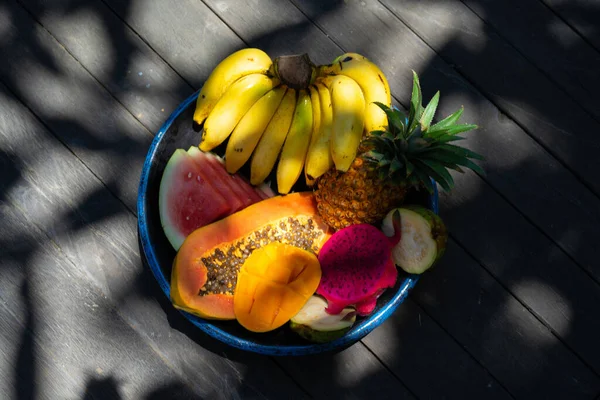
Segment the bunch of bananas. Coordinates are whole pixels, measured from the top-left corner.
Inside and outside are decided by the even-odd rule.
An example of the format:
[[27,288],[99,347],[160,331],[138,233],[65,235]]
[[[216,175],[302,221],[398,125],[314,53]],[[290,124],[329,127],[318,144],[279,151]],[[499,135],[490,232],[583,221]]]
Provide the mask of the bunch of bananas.
[[362,136],[372,131],[385,129],[388,116],[373,102],[379,102],[391,106],[390,89],[384,74],[374,63],[357,53],[345,53],[328,65],[314,66],[307,55],[278,57],[274,61],[261,49],[249,48],[235,52],[226,58],[213,70],[199,93],[193,120],[198,124],[204,123],[200,149],[208,152],[226,141],[225,164],[228,172],[235,173],[250,160],[250,180],[253,185],[261,184],[271,173],[276,164],[277,190],[282,194],[288,193],[303,173],[310,187],[317,178],[331,168],[346,171],[355,159]]

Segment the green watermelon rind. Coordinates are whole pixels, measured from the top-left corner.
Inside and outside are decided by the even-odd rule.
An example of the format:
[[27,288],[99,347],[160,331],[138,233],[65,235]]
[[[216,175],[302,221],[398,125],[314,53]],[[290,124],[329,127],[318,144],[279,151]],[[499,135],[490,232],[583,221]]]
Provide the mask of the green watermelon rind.
[[184,159],[188,157],[187,153],[182,149],[177,149],[170,158],[162,175],[159,191],[159,210],[161,225],[165,234],[165,235],[175,250],[179,249],[185,239],[185,235],[182,234],[170,220],[168,213],[168,198],[172,193],[173,178],[178,168],[181,168],[181,162],[185,161]]

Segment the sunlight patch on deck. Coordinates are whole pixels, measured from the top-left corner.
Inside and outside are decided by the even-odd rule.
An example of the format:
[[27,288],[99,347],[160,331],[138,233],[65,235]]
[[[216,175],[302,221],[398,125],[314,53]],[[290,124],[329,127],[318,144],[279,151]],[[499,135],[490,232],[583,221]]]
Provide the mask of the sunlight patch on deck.
[[[539,300],[538,305],[535,310],[536,314],[543,316],[548,315],[560,316],[560,318],[555,318],[551,321],[545,321],[551,325],[553,330],[561,337],[567,337],[571,330],[571,323],[573,315],[573,311],[568,299],[554,289],[551,285],[535,280],[522,280],[514,286],[514,293],[529,293],[529,296],[533,297]],[[537,334],[532,340],[541,340]]]

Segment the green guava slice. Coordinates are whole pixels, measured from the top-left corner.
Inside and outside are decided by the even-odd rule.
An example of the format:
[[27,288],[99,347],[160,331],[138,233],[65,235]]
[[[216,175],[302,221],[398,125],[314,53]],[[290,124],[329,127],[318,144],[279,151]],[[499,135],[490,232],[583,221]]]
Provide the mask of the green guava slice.
[[[392,256],[395,264],[408,273],[415,274],[421,274],[433,266],[442,256],[444,252],[448,235],[446,228],[441,218],[431,210],[420,206],[410,205],[398,208],[401,218],[401,239],[392,250]],[[395,210],[391,210],[383,220],[382,231],[389,236],[393,235],[392,215]]]
[[356,313],[354,309],[350,307],[344,308],[341,313],[334,315],[328,314],[325,310],[328,305],[327,301],[319,295],[312,295],[303,307],[290,321],[290,328],[303,338],[312,342],[322,343],[334,340],[344,335],[352,327],[356,320]]

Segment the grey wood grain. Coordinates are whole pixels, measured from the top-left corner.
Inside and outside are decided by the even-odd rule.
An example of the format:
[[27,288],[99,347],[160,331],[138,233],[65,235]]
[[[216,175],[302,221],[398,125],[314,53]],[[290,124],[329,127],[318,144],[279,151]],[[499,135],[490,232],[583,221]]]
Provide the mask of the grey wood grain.
[[583,37],[600,52],[600,28],[599,24],[600,18],[600,6],[596,0],[573,0],[566,2],[558,0],[542,0],[542,2],[552,9],[557,15],[566,21]]
[[369,349],[359,342],[353,346],[338,353],[333,357],[327,354],[323,354],[306,357],[284,357],[276,359],[309,393],[312,397],[319,399],[345,398],[352,399],[359,399],[371,397],[378,398],[388,398],[393,394],[394,398],[403,399],[412,399],[420,398],[404,386],[409,384],[390,381],[388,375],[391,375],[389,371],[381,368],[381,362],[371,353]]
[[[49,314],[55,313],[68,330],[81,329],[86,329],[85,312],[109,315],[122,322],[96,321],[98,334],[88,334],[89,343],[73,347],[72,356],[86,358],[87,349],[95,351],[93,346],[102,344],[105,336],[120,328],[133,332],[143,346],[139,351],[141,360],[152,352],[187,386],[204,396],[228,398],[263,397],[275,397],[284,390],[299,398],[305,395],[271,359],[228,349],[214,344],[198,332],[189,336],[178,330],[176,312],[166,313],[156,300],[157,294],[148,292],[149,281],[144,279],[145,273],[137,247],[136,220],[129,210],[105,188],[103,184],[26,109],[11,97],[5,87],[0,85],[0,107],[3,111],[0,121],[0,147],[2,151],[2,165],[15,164],[15,169],[3,183],[2,192],[12,206],[22,210],[30,224],[43,232],[47,237],[32,242],[50,243],[58,248],[65,259],[61,264],[66,270],[62,282],[51,285],[55,290],[64,292],[96,290],[103,297],[103,301],[80,301],[86,306],[81,313],[71,316],[69,303],[54,302],[43,311]],[[136,373],[141,377],[147,367],[140,363],[137,373],[135,365],[126,366],[130,374],[126,380],[133,380]],[[3,248],[11,248],[20,242],[18,237],[7,233],[1,236],[7,243]],[[62,336],[48,328],[48,342]],[[144,385],[141,378],[135,385]],[[174,318],[175,329],[169,325]],[[129,342],[123,342],[125,350]]]
[[[480,26],[479,17],[487,23],[482,29],[486,35],[488,42],[497,42],[500,36],[516,49],[539,70],[544,72],[550,79],[578,104],[597,119],[600,119],[600,99],[595,95],[600,89],[600,78],[597,73],[600,68],[600,53],[559,17],[539,1],[507,1],[499,2],[488,0],[463,0],[467,7],[455,5],[452,20],[457,21],[456,16],[460,15],[460,25]],[[507,61],[504,64],[507,69],[512,68],[512,63]],[[535,90],[532,85],[525,90]],[[600,14],[600,5],[597,6]]]
[[[153,391],[172,384],[181,382],[175,373],[149,345],[119,316],[109,300],[91,285],[59,248],[24,216],[20,207],[3,201],[0,205],[0,217],[3,222],[0,228],[0,235],[4,250],[1,257],[0,304],[0,338],[4,344],[2,352],[2,398],[38,398],[42,399],[104,397],[136,399],[151,395]],[[187,398],[200,395],[187,386]]]
[[[153,133],[157,131],[165,120],[181,101],[193,93],[193,88],[183,79],[131,29],[102,2],[92,2],[81,0],[67,2],[59,0],[46,1],[34,0],[19,1],[69,52],[76,59],[115,97],[123,104],[131,114]],[[120,2],[121,6],[134,13],[132,1]],[[205,35],[218,36],[219,27],[215,26],[213,30],[205,29]]]
[[[595,134],[600,128],[600,122],[589,115],[570,97],[565,95],[555,84],[542,74],[510,45],[500,40],[494,32],[486,31],[484,22],[479,26],[465,21],[470,16],[461,12],[462,3],[440,2],[429,8],[428,17],[424,18],[419,2],[410,1],[396,2],[383,0],[383,4],[393,10],[399,20],[403,22],[430,46],[435,52],[464,76],[506,114],[512,118],[584,182],[598,195],[600,195],[600,183],[597,172],[600,168],[600,160],[595,156],[600,146],[600,138]],[[437,20],[438,24],[432,24],[431,20]],[[419,64],[413,64],[416,69]]]
[[[141,288],[151,283],[138,277],[147,273],[142,270],[139,259],[139,255],[134,246],[135,228],[134,218],[126,213],[121,209],[117,213],[112,207],[111,201],[106,204],[106,196],[110,196],[101,189],[84,190],[83,201],[85,211],[71,212],[65,212],[52,229],[58,236],[56,240],[75,260],[88,262],[89,257],[95,263],[105,267],[107,262],[115,267],[109,274],[101,268],[90,267],[89,272],[94,281],[104,289],[110,298],[127,300],[132,303],[125,302],[122,306],[131,323],[139,329],[140,334],[148,336],[148,340],[161,342],[171,352],[167,355],[173,360],[178,360],[182,351],[186,353],[186,360],[194,353],[187,348],[183,348],[175,343],[182,338],[164,339],[170,332],[169,328],[161,324],[159,318],[164,314],[165,310],[173,310],[169,305],[162,304],[163,310],[157,309],[156,305],[152,308],[145,310],[140,309],[139,297],[134,292],[132,296],[126,291],[137,283]],[[403,390],[397,379],[384,368],[372,354],[366,354],[368,363],[363,365],[370,367],[374,364],[379,366],[376,372],[380,378],[389,388],[394,387],[396,391]],[[216,347],[220,353],[224,353],[224,359],[218,366],[223,365],[232,354],[237,358],[244,360],[258,360],[249,356],[241,355],[234,351],[226,351],[224,347],[207,340],[196,332],[194,339],[210,347]],[[43,37],[43,43],[50,47],[51,51],[59,51],[60,45],[43,33],[44,28],[36,27],[20,9],[15,9],[12,16],[22,17],[25,22],[20,22],[24,25],[31,24]],[[60,125],[56,125],[54,121],[46,119],[47,103],[30,105],[39,118],[53,130]],[[89,169],[111,188],[112,184],[93,163],[88,163],[89,154],[79,153],[73,150]],[[268,384],[270,372],[263,369],[248,368],[246,378],[251,377],[256,380]],[[92,233],[84,229],[89,225],[95,225],[96,220],[105,220],[108,216],[115,221],[115,225],[111,227],[109,232],[105,232],[94,226]],[[96,248],[91,254],[88,247],[90,238],[100,231],[100,236],[107,239],[106,248]],[[93,81],[95,77],[90,76],[87,72],[93,69],[82,63],[81,73],[78,79],[84,81]],[[72,68],[70,64],[78,65],[76,61],[64,51],[59,62],[67,65],[66,69]],[[125,276],[121,270],[123,262],[131,265],[137,273]],[[190,372],[187,367],[183,366],[177,370],[183,374],[196,376],[197,372],[192,367]],[[113,191],[126,205],[133,207],[134,201],[122,196],[119,191]],[[88,131],[79,131],[79,140],[81,145],[85,147]],[[81,230],[64,239],[60,235],[72,231],[74,226]],[[139,162],[141,167],[142,159],[132,153],[132,159],[127,156],[129,162]],[[103,87],[99,85],[95,89],[102,94],[110,97]],[[215,382],[227,386],[228,382],[226,377]],[[112,107],[122,109],[121,105],[113,100]],[[24,54],[29,52],[24,42],[21,47]],[[138,125],[134,131],[134,135],[144,129]],[[340,364],[340,371],[350,367],[345,364]],[[73,178],[75,188],[81,184],[77,179]],[[281,379],[282,385],[290,382],[286,379]],[[129,249],[124,250],[120,247],[125,243]],[[10,86],[15,83],[10,79],[6,79]],[[79,213],[83,213],[83,220],[78,220]],[[141,150],[146,151],[148,147],[144,143]],[[99,96],[94,91],[87,96]],[[61,138],[62,132],[57,130],[56,135]],[[188,327],[186,334],[194,335],[194,331],[190,332]],[[140,322],[140,314],[147,318]],[[109,162],[112,157],[106,157],[104,161]],[[170,361],[176,364],[181,364],[185,362]],[[186,324],[179,319],[177,324]],[[79,45],[87,43],[79,40]],[[66,141],[66,145],[70,147],[71,143]],[[62,90],[61,86],[53,89]],[[113,278],[111,274],[120,275]],[[37,44],[37,39],[31,41]],[[117,241],[113,238],[123,238]],[[271,360],[267,365],[273,365]],[[84,123],[86,116],[82,116]],[[82,163],[79,169],[84,168]],[[119,174],[112,178],[117,179]],[[103,84],[108,87],[108,82]],[[117,131],[114,135],[121,134]],[[52,88],[47,89],[50,93]],[[170,349],[169,344],[174,346]],[[20,79],[18,83],[23,83]]]
[[[265,3],[259,0],[253,0],[245,2],[236,1],[226,2],[214,0],[209,0],[204,2],[228,24],[244,41],[249,46],[261,48],[273,57],[281,55],[308,53],[315,64],[325,64],[330,62],[339,49],[331,37],[325,35],[320,29],[286,1]],[[336,15],[342,3],[338,2],[323,2],[319,18]]]
[[124,2],[122,1],[102,0],[127,24],[138,34],[192,86],[199,89],[217,63],[233,52],[246,46],[242,40],[201,1],[189,1],[173,3],[168,3],[159,0],[135,1]]
[[[158,0],[148,0],[143,2],[143,7],[134,7],[132,11],[126,6],[127,2],[116,0],[103,0],[164,59],[183,77],[198,90],[217,63],[234,51],[247,46],[259,46],[273,56],[294,51],[300,52],[304,51],[319,54],[326,54],[336,46],[332,43],[315,39],[321,34],[316,26],[307,21],[293,21],[285,14],[288,10],[287,6],[278,2],[269,3],[270,13],[281,18],[266,25],[258,14],[246,11],[252,9],[260,9],[258,1],[250,1],[242,5],[228,2],[203,2],[184,0],[175,5]],[[246,37],[242,40],[237,29],[232,29],[215,14],[224,11],[242,16],[256,31],[250,40]],[[327,58],[314,61],[327,62]],[[292,39],[295,46],[289,46]]]
[[[496,370],[488,370],[487,363],[480,363],[473,357],[451,336],[443,328],[437,321],[429,316],[428,311],[416,304],[413,298],[418,298],[417,292],[424,292],[420,282],[409,298],[396,310],[394,315],[366,337],[363,341],[396,375],[403,378],[409,388],[421,398],[466,398],[505,399],[513,398],[505,388],[502,380],[495,377]],[[446,263],[438,268],[453,270],[452,266]],[[437,279],[437,275],[430,279]]]
[[0,45],[0,55],[11,62],[3,62],[0,66],[0,78],[28,107],[32,109],[72,152],[82,159],[86,159],[86,164],[113,192],[118,193],[128,207],[134,211],[141,168],[153,136],[96,80],[61,46],[50,36],[46,30],[34,21],[20,5],[13,0],[3,3],[0,13],[3,22],[3,39]]
[[[425,275],[413,293],[413,298],[481,363],[517,398],[537,397],[546,398],[588,398],[598,389],[599,377],[576,357],[523,303],[518,301],[496,282],[493,275],[481,269],[476,260],[463,251],[455,241],[451,240],[443,263]],[[520,281],[510,287],[522,287],[516,295],[521,296],[525,286],[538,302],[546,302],[557,311],[569,313],[573,306],[567,300],[565,304],[556,304],[558,296],[547,283],[522,277]],[[559,334],[573,342],[569,329],[578,323],[576,319],[566,317],[555,324],[563,329]],[[522,265],[514,262],[515,269]]]

